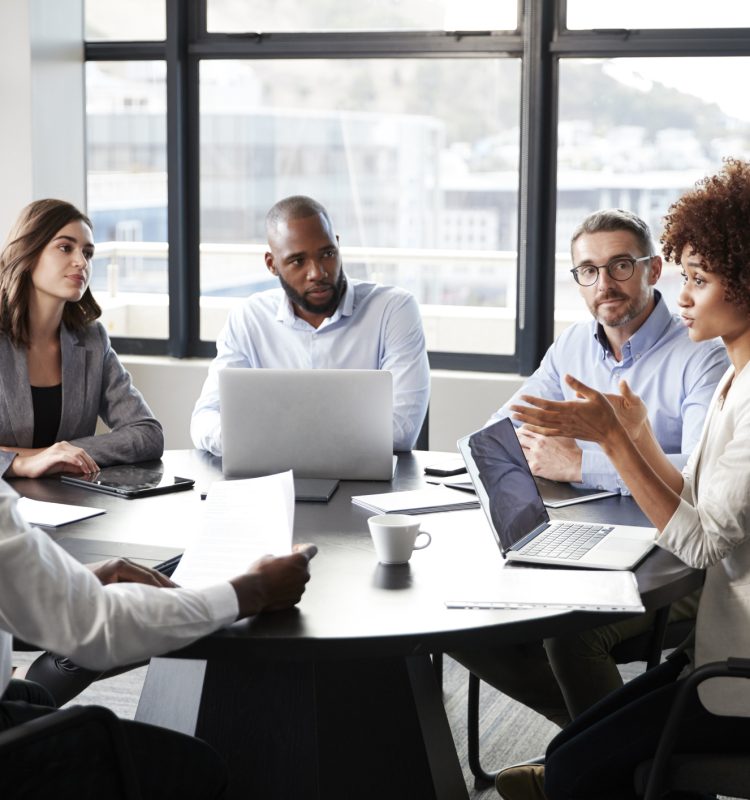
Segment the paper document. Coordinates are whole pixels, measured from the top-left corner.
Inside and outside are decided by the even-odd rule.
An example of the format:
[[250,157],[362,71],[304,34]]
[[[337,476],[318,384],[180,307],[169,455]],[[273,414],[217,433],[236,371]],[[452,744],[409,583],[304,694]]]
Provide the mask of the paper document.
[[201,504],[203,517],[201,531],[196,541],[186,549],[172,578],[178,585],[193,588],[201,588],[227,580],[245,571],[249,565],[263,555],[283,555],[291,552],[294,514],[294,494],[292,471],[252,479],[217,481],[211,484],[205,501]]
[[352,502],[376,513],[400,513],[417,514],[473,508],[477,508],[479,504],[477,499],[461,492],[441,486],[432,486],[425,489],[413,490],[356,496],[352,496]]
[[447,608],[511,609],[533,608],[538,607],[607,612],[631,612],[636,613],[644,611],[634,574],[628,571],[558,570],[548,569],[507,567],[500,570],[490,586],[486,585],[463,593],[458,599],[445,601]]
[[18,501],[17,506],[19,512],[28,524],[50,527],[57,527],[94,516],[106,513],[105,509],[99,508],[33,500],[22,496]]

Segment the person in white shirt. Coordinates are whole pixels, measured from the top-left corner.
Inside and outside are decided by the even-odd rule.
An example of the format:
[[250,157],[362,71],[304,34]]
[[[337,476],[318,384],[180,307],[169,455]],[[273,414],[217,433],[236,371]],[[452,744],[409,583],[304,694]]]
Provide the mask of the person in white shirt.
[[[290,607],[299,602],[309,575],[308,562],[316,553],[315,545],[300,545],[292,555],[262,558],[232,580],[201,590],[179,589],[161,574],[124,560],[106,562],[92,571],[73,559],[45,533],[28,525],[18,513],[16,492],[0,479],[0,731],[54,711],[54,702],[40,685],[11,679],[13,637],[73,658],[77,664],[96,671],[141,661],[183,646],[241,618],[262,612]],[[174,732],[132,722],[122,721],[143,798],[210,798],[222,796],[227,773],[220,758],[206,744]],[[66,756],[75,762],[80,755],[82,775],[91,764],[92,752],[78,752],[87,745],[65,740]],[[32,748],[24,756],[32,769],[39,769],[39,753]],[[3,796],[16,796],[10,786],[11,776],[3,775]],[[178,770],[163,768],[170,760],[181,765]],[[78,765],[71,762],[72,778]]]
[[265,255],[266,268],[279,279],[282,288],[256,293],[232,310],[217,340],[217,353],[191,417],[191,436],[195,446],[218,456],[222,454],[218,382],[218,372],[226,367],[305,369],[379,369],[393,372],[393,445],[395,452],[413,449],[427,410],[430,383],[429,368],[421,319],[415,297],[400,288],[352,279],[345,275],[337,236],[325,207],[306,196],[291,196],[276,203],[268,213],[266,220],[269,250]]

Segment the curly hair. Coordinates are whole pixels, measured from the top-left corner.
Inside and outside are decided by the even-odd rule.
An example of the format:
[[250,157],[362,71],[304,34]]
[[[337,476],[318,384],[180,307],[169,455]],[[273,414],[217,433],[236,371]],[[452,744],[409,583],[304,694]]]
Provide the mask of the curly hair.
[[[32,202],[22,210],[0,254],[0,333],[7,335],[15,346],[28,345],[30,337],[28,311],[31,286],[31,273],[36,265],[43,250],[59,231],[68,224],[79,220],[93,229],[90,219],[73,205],[62,200],[46,199]],[[66,302],[63,313],[63,323],[71,330],[81,330],[101,315],[101,310],[88,287],[79,302]]]
[[661,239],[665,259],[680,264],[683,254],[698,253],[702,259],[702,268],[706,271],[718,275],[725,288],[725,300],[750,311],[750,162],[734,159],[726,159],[720,173],[699,181],[694,189],[689,191],[671,205],[665,219],[664,233]]

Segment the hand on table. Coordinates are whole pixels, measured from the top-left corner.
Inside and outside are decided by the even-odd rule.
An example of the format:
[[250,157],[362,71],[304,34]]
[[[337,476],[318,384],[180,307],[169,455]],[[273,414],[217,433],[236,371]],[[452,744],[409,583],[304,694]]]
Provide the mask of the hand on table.
[[159,588],[169,588],[177,585],[164,575],[152,569],[142,566],[123,558],[116,558],[105,561],[87,565],[90,570],[94,573],[103,585],[120,582],[140,583],[155,586]]
[[294,551],[291,555],[278,557],[268,556],[263,557],[252,564],[247,572],[230,581],[237,594],[239,606],[239,619],[262,612],[290,608],[298,603],[310,578],[309,569],[309,562],[317,552],[317,546],[310,544],[302,544],[294,546]]
[[35,478],[60,472],[91,473],[99,471],[99,467],[90,455],[83,449],[65,441],[61,441],[41,450],[21,449],[11,464],[6,473],[10,477],[22,477]]

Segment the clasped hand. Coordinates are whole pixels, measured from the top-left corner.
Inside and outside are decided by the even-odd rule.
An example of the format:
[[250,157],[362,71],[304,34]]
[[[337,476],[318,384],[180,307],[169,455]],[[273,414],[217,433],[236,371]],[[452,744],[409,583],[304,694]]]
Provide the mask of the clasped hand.
[[[20,477],[35,478],[62,472],[85,473],[93,473],[99,471],[99,467],[92,457],[83,449],[62,440],[44,449],[19,449],[7,473],[10,477]],[[3,448],[7,450],[13,448]]]
[[589,387],[571,376],[566,374],[565,380],[576,393],[577,400],[565,401],[554,401],[527,395],[520,397],[527,405],[512,405],[513,418],[522,422],[531,431],[545,436],[566,437],[603,444],[623,429],[634,442],[639,437],[647,423],[647,409],[639,397],[635,395],[624,380],[619,383],[620,394],[604,394]]

